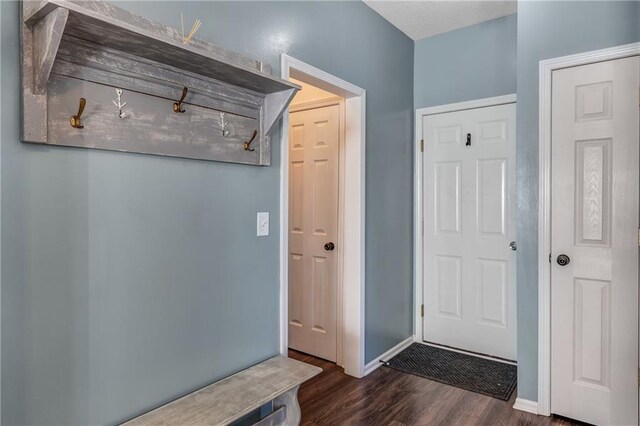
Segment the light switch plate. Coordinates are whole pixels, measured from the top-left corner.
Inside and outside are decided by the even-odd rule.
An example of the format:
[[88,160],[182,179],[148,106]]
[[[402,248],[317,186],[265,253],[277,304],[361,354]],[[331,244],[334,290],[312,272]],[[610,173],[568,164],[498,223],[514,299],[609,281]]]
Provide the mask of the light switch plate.
[[257,215],[257,235],[258,237],[263,236],[268,236],[269,234],[269,213],[267,212],[258,212]]

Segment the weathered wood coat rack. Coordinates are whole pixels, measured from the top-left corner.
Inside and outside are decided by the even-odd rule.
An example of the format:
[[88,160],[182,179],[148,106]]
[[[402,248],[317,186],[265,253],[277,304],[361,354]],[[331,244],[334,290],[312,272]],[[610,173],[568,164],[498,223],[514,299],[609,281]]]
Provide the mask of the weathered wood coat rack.
[[[300,86],[272,76],[268,65],[241,56],[195,38],[185,45],[178,30],[142,18],[103,1],[51,0],[23,0],[22,5],[22,39],[23,107],[22,140],[26,142],[121,151],[259,165],[270,165],[269,134]],[[122,89],[128,111],[120,117],[118,109],[113,106],[114,89]],[[80,98],[87,99],[80,125],[72,128],[69,117],[77,115]],[[172,111],[173,105],[186,92],[179,106],[184,113],[177,114]]]

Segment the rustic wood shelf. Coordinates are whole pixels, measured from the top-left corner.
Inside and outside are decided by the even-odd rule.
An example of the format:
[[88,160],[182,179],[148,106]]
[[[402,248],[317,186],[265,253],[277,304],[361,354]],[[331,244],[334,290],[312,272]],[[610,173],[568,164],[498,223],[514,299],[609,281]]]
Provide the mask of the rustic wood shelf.
[[[300,86],[272,76],[269,65],[242,56],[198,39],[193,39],[186,45],[177,30],[148,20],[102,1],[24,0],[22,31],[23,89],[23,141],[28,142],[114,150],[261,165],[270,164],[269,134]],[[130,113],[125,119],[119,120],[111,105],[115,87],[123,89]],[[87,99],[83,130],[68,126],[68,117],[76,113],[79,96]],[[171,104],[179,99],[184,86],[190,89],[184,103],[186,114],[171,114]],[[256,151],[244,150],[244,144],[251,136],[254,130],[259,133],[252,145]],[[227,133],[220,123],[226,121]]]

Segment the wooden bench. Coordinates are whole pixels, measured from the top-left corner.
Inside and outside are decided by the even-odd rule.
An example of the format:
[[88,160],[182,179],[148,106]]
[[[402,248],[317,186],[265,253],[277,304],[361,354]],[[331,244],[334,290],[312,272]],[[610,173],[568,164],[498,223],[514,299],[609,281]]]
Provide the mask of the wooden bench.
[[320,373],[323,369],[282,356],[276,356],[142,415],[124,424],[128,426],[174,425],[227,425],[239,419],[273,400],[273,412],[255,424],[262,426],[277,425],[295,426],[300,423],[301,416],[297,395],[299,385]]

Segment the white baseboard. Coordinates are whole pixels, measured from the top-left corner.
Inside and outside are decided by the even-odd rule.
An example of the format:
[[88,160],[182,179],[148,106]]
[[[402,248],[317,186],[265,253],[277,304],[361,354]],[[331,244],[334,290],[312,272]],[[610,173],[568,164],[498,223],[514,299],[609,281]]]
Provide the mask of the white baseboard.
[[522,411],[538,415],[538,402],[524,399],[520,398],[516,398],[513,408]]
[[367,364],[366,363],[364,374],[366,376],[384,364],[379,360],[384,360],[386,361],[393,357],[414,343],[414,336],[410,336],[395,346],[379,356]]

